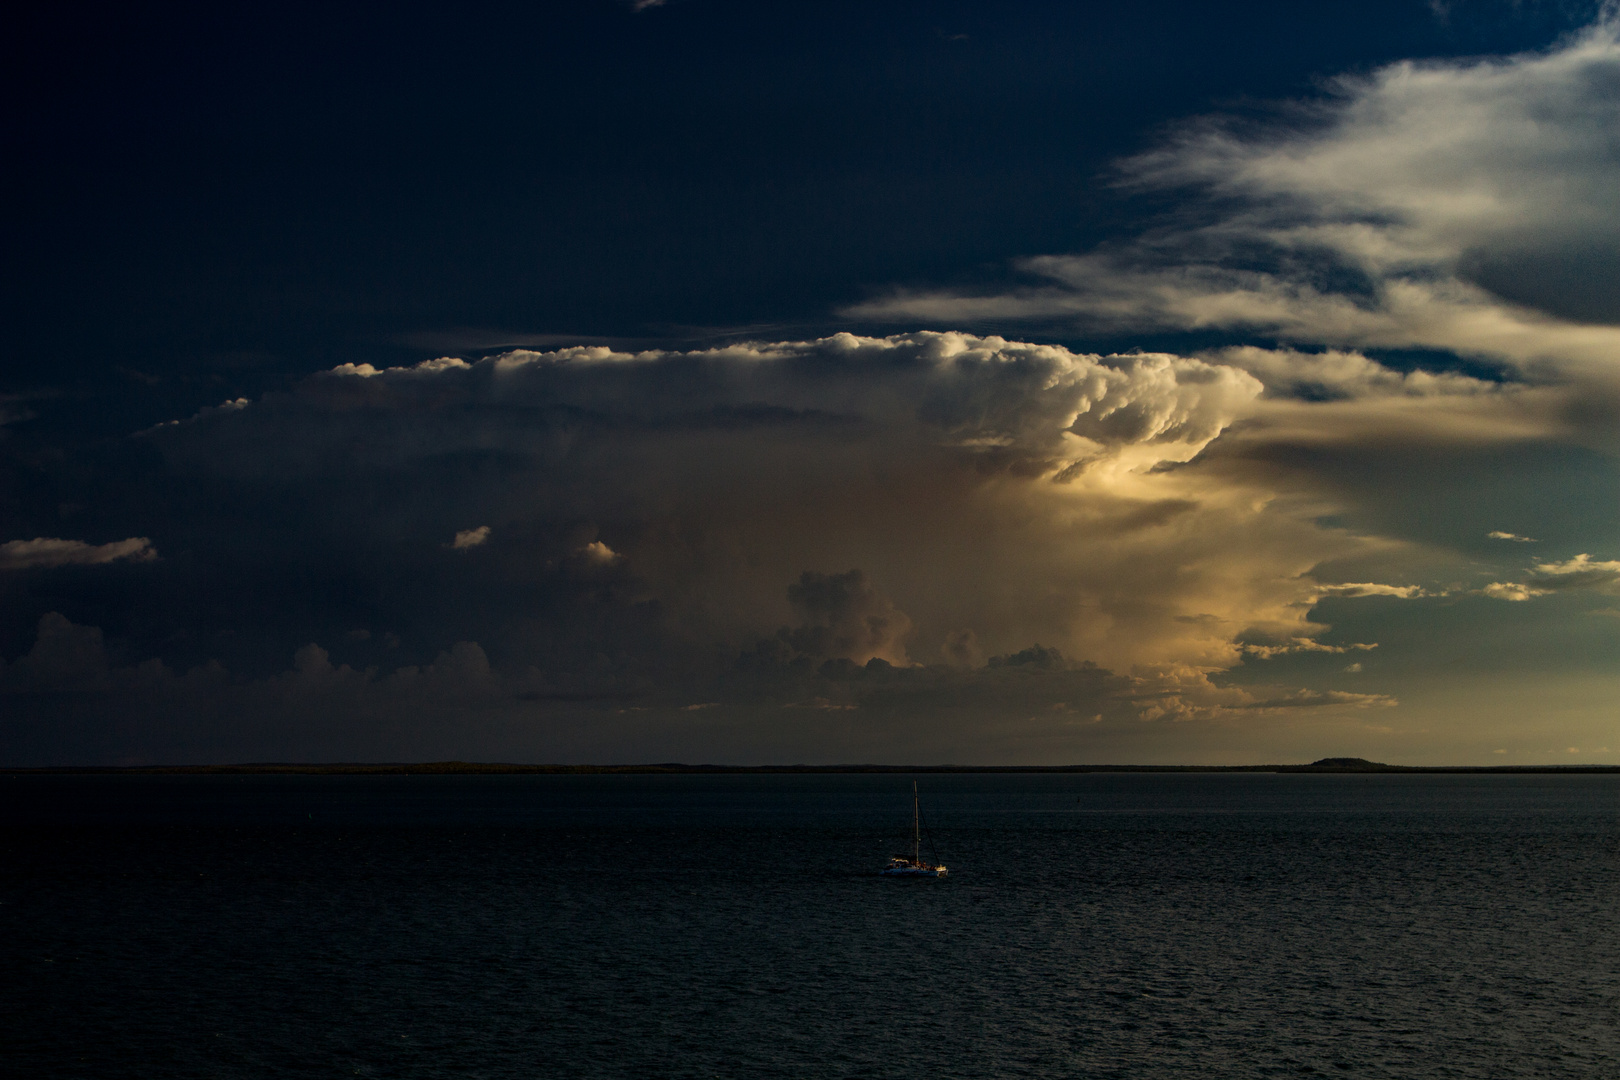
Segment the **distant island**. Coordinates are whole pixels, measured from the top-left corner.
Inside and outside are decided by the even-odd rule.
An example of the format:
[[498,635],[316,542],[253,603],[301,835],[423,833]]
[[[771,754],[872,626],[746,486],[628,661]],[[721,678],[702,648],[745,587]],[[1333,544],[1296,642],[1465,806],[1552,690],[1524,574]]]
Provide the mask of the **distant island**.
[[229,775],[244,774],[346,775],[526,775],[699,774],[920,774],[1213,773],[1374,773],[1453,774],[1620,773],[1620,765],[1404,766],[1375,762],[1355,757],[1328,757],[1307,764],[1205,765],[1125,765],[1089,764],[1018,766],[846,764],[832,765],[760,765],[748,766],[672,763],[599,765],[538,764],[450,761],[419,763],[256,763],[205,765],[0,767],[0,774],[173,774]]

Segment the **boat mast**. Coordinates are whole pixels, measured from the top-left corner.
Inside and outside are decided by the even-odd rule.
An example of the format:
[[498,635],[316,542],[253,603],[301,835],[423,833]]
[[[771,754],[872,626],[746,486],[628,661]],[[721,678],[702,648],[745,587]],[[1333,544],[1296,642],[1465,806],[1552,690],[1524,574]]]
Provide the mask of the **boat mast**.
[[914,848],[913,865],[920,865],[920,812],[916,782],[914,780]]

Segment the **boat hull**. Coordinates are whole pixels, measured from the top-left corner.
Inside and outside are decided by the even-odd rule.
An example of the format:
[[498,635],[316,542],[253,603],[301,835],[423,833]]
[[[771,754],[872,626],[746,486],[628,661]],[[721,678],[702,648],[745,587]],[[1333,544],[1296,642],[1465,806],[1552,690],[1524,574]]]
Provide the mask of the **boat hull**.
[[881,876],[924,877],[936,878],[948,876],[948,870],[944,867],[914,867],[908,866],[889,868],[880,871]]

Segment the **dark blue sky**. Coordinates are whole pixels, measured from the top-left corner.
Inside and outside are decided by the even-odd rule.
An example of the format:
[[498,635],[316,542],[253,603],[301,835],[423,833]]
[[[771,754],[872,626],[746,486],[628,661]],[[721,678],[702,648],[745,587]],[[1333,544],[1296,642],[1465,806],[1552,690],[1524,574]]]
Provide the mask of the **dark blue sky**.
[[70,390],[82,409],[139,424],[346,359],[404,360],[517,336],[701,338],[731,327],[784,324],[799,332],[826,330],[833,309],[894,285],[955,283],[999,276],[1012,256],[1077,250],[1136,228],[1156,207],[1109,191],[1109,162],[1144,147],[1171,120],[1311,93],[1321,78],[1405,57],[1507,52],[1543,45],[1590,16],[1591,5],[1459,3],[1443,17],[1421,0],[1374,3],[770,3],[680,0],[638,12],[609,0],[449,8],[439,5],[42,5],[16,18],[7,40],[7,390]]

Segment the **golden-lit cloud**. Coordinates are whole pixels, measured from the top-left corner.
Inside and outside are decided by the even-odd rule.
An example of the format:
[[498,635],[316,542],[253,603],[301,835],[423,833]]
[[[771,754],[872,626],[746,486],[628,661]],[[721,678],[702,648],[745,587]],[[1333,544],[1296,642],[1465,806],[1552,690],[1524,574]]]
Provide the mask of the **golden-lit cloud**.
[[156,558],[158,554],[147,537],[136,537],[98,545],[76,540],[40,537],[30,540],[13,540],[0,545],[0,570],[15,570],[76,565],[95,565],[124,560],[144,561]]
[[487,542],[491,531],[489,526],[480,526],[475,528],[457,531],[450,546],[455,550],[465,550],[479,546]]
[[1563,562],[1535,562],[1524,582],[1495,582],[1483,587],[1484,594],[1495,599],[1525,601],[1558,592],[1575,591],[1589,591],[1609,595],[1620,595],[1620,560],[1594,560],[1585,552]]
[[[169,433],[164,444],[176,458],[206,471],[273,468],[287,477],[326,459],[318,442],[337,437],[366,448],[345,458],[344,469],[386,469],[480,449],[508,456],[523,476],[477,505],[495,524],[458,534],[458,548],[525,531],[525,514],[587,521],[603,533],[579,549],[582,564],[619,564],[674,622],[695,634],[742,639],[812,611],[843,648],[805,651],[898,663],[959,657],[968,632],[983,655],[1014,651],[1038,640],[1119,671],[1218,671],[1243,655],[1236,638],[1250,630],[1289,639],[1316,634],[1302,612],[1320,589],[1304,576],[1317,561],[1355,549],[1356,541],[1313,527],[1273,502],[1276,493],[1235,479],[1179,471],[1239,418],[1258,416],[1263,385],[1237,366],[1157,353],[1098,358],[1054,347],[958,334],[919,334],[877,339],[840,335],[819,341],[753,344],[693,353],[616,354],[602,348],[506,354],[472,364],[439,362],[382,372],[341,368],[307,383],[297,395]],[[836,589],[851,566],[858,609],[818,608],[816,588]],[[291,448],[279,463],[265,456],[270,444]]]
[[1322,603],[1421,603],[1452,591],[1424,574],[1437,556],[1415,544],[1331,524],[1341,494],[1283,458],[1301,446],[1505,447],[1561,429],[1556,409],[1534,408],[1538,388],[1392,370],[1359,353],[1253,349],[1108,355],[963,333],[920,333],[626,353],[597,346],[386,368],[343,365],[283,393],[145,433],[177,477],[297,491],[310,516],[263,543],[318,543],[309,528],[339,529],[352,546],[401,554],[365,569],[385,593],[402,574],[401,609],[458,628],[433,663],[366,669],[338,664],[320,643],[301,648],[288,672],[231,690],[232,709],[270,716],[294,707],[404,718],[426,731],[450,703],[551,746],[629,745],[821,760],[893,757],[908,746],[972,759],[1086,755],[1086,747],[1128,746],[1137,724],[1233,730],[1392,709],[1395,696],[1372,684],[1349,689],[1262,678],[1268,666],[1375,650],[1376,640],[1337,640],[1312,614]]

